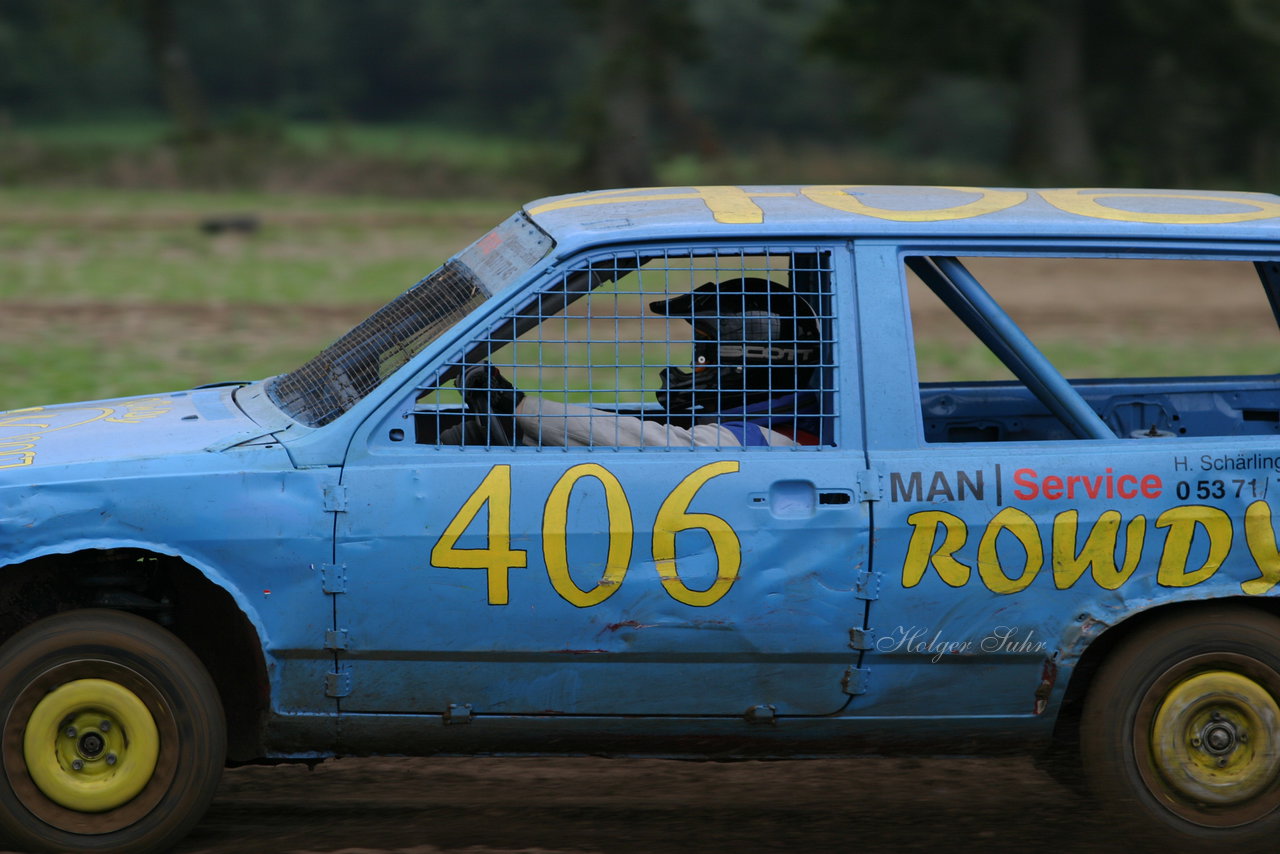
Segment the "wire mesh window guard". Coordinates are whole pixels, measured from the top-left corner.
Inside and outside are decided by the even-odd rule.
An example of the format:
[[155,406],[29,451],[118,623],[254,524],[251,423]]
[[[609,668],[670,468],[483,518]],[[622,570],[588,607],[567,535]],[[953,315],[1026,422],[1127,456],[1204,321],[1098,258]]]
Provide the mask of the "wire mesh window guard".
[[560,277],[516,313],[493,326],[421,396],[414,414],[419,444],[540,447],[820,447],[834,443],[834,381],[830,253],[810,250],[746,248],[714,251],[636,252],[601,257]]
[[269,389],[275,401],[289,414],[310,427],[323,426],[346,412],[389,375],[404,365],[423,347],[484,301],[485,295],[474,276],[464,266],[451,262],[438,269],[371,316],[295,371],[276,377]]

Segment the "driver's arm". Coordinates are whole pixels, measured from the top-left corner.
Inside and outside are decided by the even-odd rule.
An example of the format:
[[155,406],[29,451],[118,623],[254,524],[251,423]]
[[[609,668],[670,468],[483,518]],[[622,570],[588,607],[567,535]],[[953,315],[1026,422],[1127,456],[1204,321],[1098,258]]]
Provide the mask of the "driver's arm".
[[565,404],[525,394],[515,407],[515,417],[528,443],[546,446],[605,446],[622,447],[655,446],[685,447],[692,446],[736,446],[741,444],[732,432],[716,424],[700,424],[688,429],[574,404]]

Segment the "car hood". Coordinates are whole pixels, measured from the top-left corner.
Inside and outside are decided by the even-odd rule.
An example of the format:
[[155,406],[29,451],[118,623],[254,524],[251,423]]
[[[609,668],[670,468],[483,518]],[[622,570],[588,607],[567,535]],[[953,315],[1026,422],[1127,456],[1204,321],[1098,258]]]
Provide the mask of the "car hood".
[[25,470],[92,462],[106,462],[153,458],[193,452],[224,450],[270,433],[245,415],[234,402],[234,387],[227,386],[137,397],[50,406],[43,406],[0,412],[0,480],[24,479]]

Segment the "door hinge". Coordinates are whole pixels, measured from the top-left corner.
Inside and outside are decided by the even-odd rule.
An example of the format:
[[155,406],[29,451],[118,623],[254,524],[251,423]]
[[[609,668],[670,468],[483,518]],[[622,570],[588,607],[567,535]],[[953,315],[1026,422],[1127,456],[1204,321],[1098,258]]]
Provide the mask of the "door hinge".
[[344,485],[338,484],[329,484],[324,487],[323,494],[323,510],[326,512],[345,512],[347,509],[347,489]]
[[320,564],[322,591],[329,594],[346,593],[346,569],[345,564]]
[[472,706],[469,704],[449,704],[442,717],[444,725],[465,725],[471,723],[472,719]]
[[881,574],[873,571],[863,571],[858,573],[855,579],[855,586],[854,591],[856,598],[866,600],[877,600],[880,590]]
[[865,628],[851,628],[849,632],[850,639],[849,646],[853,650],[864,651],[873,649],[874,635],[873,630]]
[[324,644],[324,648],[328,650],[340,651],[344,651],[348,649],[348,631],[344,629],[326,630]]
[[856,478],[856,493],[859,501],[866,502],[883,500],[882,475],[874,469],[858,471]]
[[340,672],[332,672],[325,675],[325,696],[333,698],[340,698],[348,696],[351,692],[352,684],[351,674],[346,671]]
[[854,696],[865,693],[868,689],[869,669],[851,666],[846,671],[842,679],[841,686],[844,693]]

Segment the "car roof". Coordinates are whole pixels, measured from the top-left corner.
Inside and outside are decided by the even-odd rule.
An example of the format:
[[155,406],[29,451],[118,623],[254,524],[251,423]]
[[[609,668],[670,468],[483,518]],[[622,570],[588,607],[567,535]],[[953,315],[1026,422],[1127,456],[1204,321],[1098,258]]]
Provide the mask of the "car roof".
[[1116,238],[1133,239],[1174,237],[1220,241],[1280,240],[1280,197],[1272,194],[1233,191],[1055,188],[1040,189],[861,185],[755,185],[616,189],[544,198],[525,205],[524,211],[555,240],[561,253],[592,245],[628,240],[782,236],[893,237],[963,236],[967,237]]

